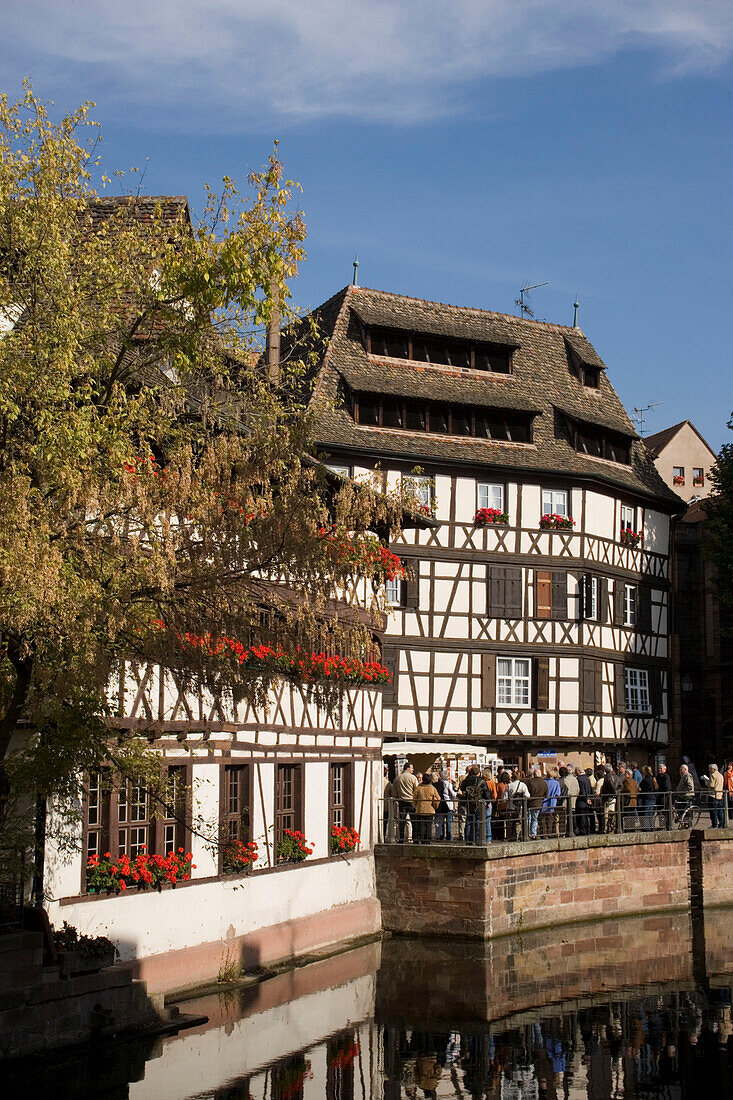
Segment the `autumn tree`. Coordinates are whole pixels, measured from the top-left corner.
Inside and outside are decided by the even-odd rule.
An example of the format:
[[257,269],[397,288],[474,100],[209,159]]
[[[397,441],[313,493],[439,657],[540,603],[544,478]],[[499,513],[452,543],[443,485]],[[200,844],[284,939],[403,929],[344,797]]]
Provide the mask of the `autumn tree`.
[[[307,405],[309,361],[297,355],[263,370],[258,337],[277,314],[288,323],[288,285],[303,255],[304,225],[275,154],[243,197],[229,178],[219,193],[207,192],[202,217],[193,221],[185,199],[153,199],[129,192],[112,199],[94,189],[100,139],[86,104],[57,123],[28,87],[19,103],[0,100],[0,632],[0,767],[6,807],[10,790],[72,793],[83,769],[94,767],[110,752],[106,688],[121,658],[172,670],[189,682],[260,701],[276,674],[324,687],[323,667],[310,657],[328,643],[338,653],[364,654],[370,626],[339,610],[333,596],[356,577],[370,579],[394,568],[368,535],[377,525],[398,525],[401,507],[368,487],[328,477],[311,457],[315,408]],[[273,648],[255,660],[250,648],[258,642]]]

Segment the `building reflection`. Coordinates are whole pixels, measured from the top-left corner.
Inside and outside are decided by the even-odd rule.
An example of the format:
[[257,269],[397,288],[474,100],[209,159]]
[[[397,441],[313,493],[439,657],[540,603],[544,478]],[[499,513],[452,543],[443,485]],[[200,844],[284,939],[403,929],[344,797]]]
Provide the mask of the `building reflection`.
[[21,1076],[5,1075],[6,1095],[95,1100],[365,1100],[679,1100],[732,1096],[733,1024],[731,1013],[733,912],[716,909],[696,928],[687,913],[564,928],[488,943],[414,940],[398,937],[281,974],[246,989],[211,995],[182,1005],[182,1010],[208,1016],[208,1022],[145,1046],[130,1044],[49,1068],[25,1066]]

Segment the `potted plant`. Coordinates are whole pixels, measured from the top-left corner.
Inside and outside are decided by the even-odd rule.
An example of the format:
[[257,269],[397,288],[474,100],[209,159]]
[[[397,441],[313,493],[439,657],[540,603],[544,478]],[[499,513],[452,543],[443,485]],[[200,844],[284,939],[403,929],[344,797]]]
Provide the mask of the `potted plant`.
[[624,546],[632,548],[636,548],[643,540],[643,536],[641,532],[635,531],[628,529],[621,529],[619,542]]
[[277,859],[279,863],[296,863],[304,861],[314,850],[314,846],[308,844],[304,834],[300,831],[286,829],[277,846]]
[[356,829],[345,826],[334,826],[331,831],[330,846],[331,853],[339,854],[353,851],[357,849],[360,842],[360,837]]
[[224,846],[222,856],[222,865],[224,874],[245,873],[251,870],[258,857],[258,845],[255,841],[244,842],[236,838],[230,838]]
[[546,513],[541,516],[539,525],[541,529],[572,529],[575,524],[573,517],[564,516],[554,513]]
[[679,486],[685,486],[685,477],[682,475],[673,475],[673,484]]
[[68,978],[75,974],[92,973],[114,964],[117,953],[115,946],[106,936],[90,937],[85,935],[79,936],[77,929],[64,921],[62,929],[54,932],[54,941],[56,948],[58,961],[61,968],[61,977]]
[[507,525],[509,521],[508,513],[495,508],[481,508],[476,513],[474,517],[474,527],[482,527],[492,525]]

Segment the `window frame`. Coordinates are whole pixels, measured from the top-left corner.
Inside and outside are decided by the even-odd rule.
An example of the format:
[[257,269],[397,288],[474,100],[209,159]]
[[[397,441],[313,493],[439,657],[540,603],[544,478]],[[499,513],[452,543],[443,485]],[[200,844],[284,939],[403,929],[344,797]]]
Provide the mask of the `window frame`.
[[635,628],[637,624],[637,606],[638,598],[637,585],[632,583],[624,582],[623,614],[623,626],[629,628]]
[[[424,475],[404,474],[401,474],[401,487],[413,490],[414,494],[420,503],[430,508],[431,510],[435,508],[435,500],[436,494],[434,478],[430,475]],[[422,493],[427,488],[427,494]]]
[[[497,443],[508,442],[520,445],[531,445],[533,441],[533,420],[536,413],[523,410],[477,406],[424,399],[419,399],[388,394],[376,394],[365,391],[354,391],[351,397],[351,411],[354,422],[357,426],[374,429],[379,428],[388,431],[402,431],[447,436],[454,438],[473,438]],[[385,423],[385,402],[394,404],[399,410],[399,423],[392,424]],[[408,426],[408,416],[416,410],[422,409],[422,427]],[[501,427],[501,432],[493,434],[480,430],[485,421]],[[365,422],[362,416],[362,406],[367,406],[377,414]],[[459,418],[467,430],[458,431],[455,426]],[[438,426],[431,427],[431,419],[434,424],[439,417],[441,422]]]
[[[649,670],[645,668],[625,666],[625,706],[627,714],[636,715],[649,715],[653,714],[651,691],[651,679]],[[635,693],[639,705],[634,706],[632,702]],[[646,698],[646,706],[641,705],[645,696]],[[631,682],[636,678],[636,683]]]
[[349,479],[353,476],[352,472],[353,468],[352,466],[344,463],[324,463],[324,464],[328,470],[335,474]]
[[[636,506],[622,503],[620,505],[620,531],[637,531]],[[626,518],[624,513],[631,513],[631,519]]]
[[[338,825],[345,825],[354,828],[354,802],[353,798],[354,784],[354,760],[341,759],[329,761],[328,783],[329,831],[329,852],[331,830]],[[336,803],[334,785],[334,774],[336,769],[342,769],[341,782],[341,801]]]
[[[572,496],[571,496],[572,490],[567,488],[541,487],[541,515],[552,514],[560,515],[564,518],[569,518],[572,514],[570,509]],[[564,511],[560,511],[555,505],[555,497],[559,494],[563,494],[565,498]],[[546,494],[549,494],[551,501],[550,507],[545,507],[545,500]]]
[[[501,512],[506,512],[506,498],[507,494],[506,487],[506,483],[502,482],[476,481],[476,511],[485,508],[489,509],[496,508]],[[481,497],[482,493],[482,489],[493,490],[499,490],[500,504],[492,503],[490,499],[490,493],[487,497],[487,503],[482,503]]]
[[[222,763],[220,771],[220,851],[230,839],[237,839],[245,842],[251,840],[252,825],[253,777],[251,763],[247,760],[231,760]],[[238,808],[232,809],[232,780],[236,772],[237,782],[236,798],[239,804]],[[238,821],[238,828],[231,829]]]
[[[404,579],[399,577],[395,577],[391,579],[385,577],[384,586],[385,603],[390,607],[397,608],[401,608],[405,606],[405,588]],[[390,598],[389,590],[390,586],[395,586],[395,598]]]
[[[512,710],[520,709],[525,710],[532,709],[532,661],[530,657],[503,655],[498,654],[496,660],[496,675],[495,696],[497,709]],[[511,698],[509,702],[502,698],[502,681],[510,681]],[[526,667],[526,674],[518,675],[516,667],[520,664]],[[508,663],[511,667],[509,675],[502,671],[502,663]],[[522,691],[523,696],[526,690],[526,699],[517,699],[518,689]]]
[[[304,795],[304,765],[302,761],[289,760],[275,762],[273,820],[274,828],[273,834],[275,854],[279,843],[283,838],[285,829],[289,828],[293,831],[304,831],[305,804]],[[280,796],[281,792],[280,779],[285,773],[286,768],[291,774],[292,807],[284,808],[280,805]],[[292,824],[284,824],[286,818],[292,818]]]

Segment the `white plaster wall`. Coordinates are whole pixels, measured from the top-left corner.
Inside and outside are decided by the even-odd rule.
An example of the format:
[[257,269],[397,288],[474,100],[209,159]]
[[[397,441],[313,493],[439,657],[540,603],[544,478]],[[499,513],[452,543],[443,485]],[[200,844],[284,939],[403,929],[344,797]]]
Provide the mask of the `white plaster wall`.
[[[325,1049],[308,1050],[331,1034],[358,1025],[373,1016],[375,999],[375,975],[365,975],[336,988],[317,992],[215,1028],[193,1030],[163,1041],[159,1056],[147,1062],[143,1079],[129,1085],[129,1100],[183,1100],[190,1096],[213,1096],[224,1082],[250,1075],[250,1094],[264,1096],[264,1074],[258,1073],[261,1067],[305,1050],[313,1072],[313,1078],[306,1081],[305,1095],[322,1098],[326,1096],[326,1068]],[[360,1074],[355,1074],[355,1097],[366,1100],[361,1091]]]
[[[614,530],[615,496],[601,493],[591,490],[586,490],[586,504],[585,533],[612,539],[618,538],[619,531]],[[579,528],[581,513],[579,508],[575,515],[577,527]]]
[[65,919],[82,934],[107,936],[117,944],[122,959],[142,958],[184,948],[245,935],[262,928],[292,920],[300,920],[348,903],[375,897],[374,863],[372,855],[364,854],[354,859],[283,868],[271,873],[195,884],[172,889],[98,898],[61,906],[55,901],[48,903],[49,919],[59,927]]
[[670,521],[668,516],[649,508],[645,508],[644,515],[643,545],[645,550],[665,555],[669,553],[669,539]]

